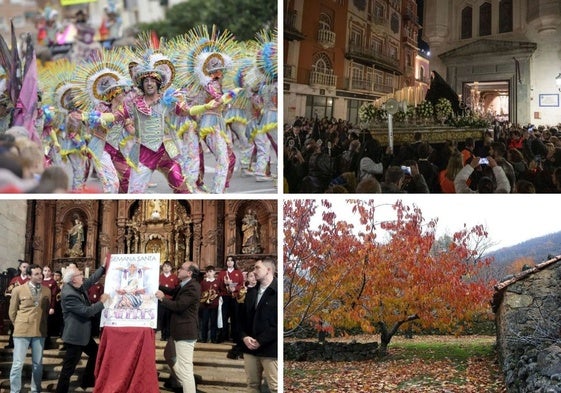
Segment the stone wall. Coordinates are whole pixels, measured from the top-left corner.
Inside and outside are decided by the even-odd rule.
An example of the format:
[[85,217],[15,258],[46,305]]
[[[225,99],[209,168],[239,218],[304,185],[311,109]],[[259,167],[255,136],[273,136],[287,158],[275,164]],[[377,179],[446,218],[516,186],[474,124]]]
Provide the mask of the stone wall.
[[0,203],[0,271],[4,271],[10,267],[17,268],[18,264],[18,259],[24,259],[26,227],[27,205],[27,200],[13,200],[9,201],[3,200]]
[[557,260],[549,262],[545,268],[535,270],[501,288],[500,301],[495,304],[496,308],[498,344],[499,355],[507,386],[507,391],[512,393],[561,392],[561,341],[560,337],[561,325],[561,263]]

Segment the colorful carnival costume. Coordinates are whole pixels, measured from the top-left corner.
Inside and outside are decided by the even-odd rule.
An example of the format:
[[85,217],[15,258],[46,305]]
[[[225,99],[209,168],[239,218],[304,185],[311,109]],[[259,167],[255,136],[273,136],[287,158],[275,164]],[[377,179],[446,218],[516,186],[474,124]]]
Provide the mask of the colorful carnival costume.
[[55,131],[61,148],[60,151],[63,161],[69,161],[72,168],[73,177],[71,187],[73,191],[84,191],[90,167],[86,140],[89,136],[86,129],[79,118],[74,101],[74,97],[77,93],[76,87],[73,82],[75,66],[67,60],[63,59],[54,63],[45,71],[44,90],[44,95],[43,99],[46,107],[53,108],[54,112],[52,126]]
[[246,82],[248,73],[252,72],[254,69],[251,59],[247,58],[240,61],[240,64],[233,78],[233,85],[242,90],[234,97],[226,110],[224,115],[225,121],[234,136],[238,141],[240,152],[239,160],[242,173],[249,170],[252,156],[254,149],[254,145],[249,140],[249,133],[247,132],[248,124],[252,117],[251,110],[252,106],[251,101],[251,87]]
[[[131,152],[131,160],[138,168],[131,172],[129,188],[129,193],[144,193],[154,170],[158,169],[167,176],[168,183],[175,193],[187,193],[191,192],[183,174],[178,160],[180,155],[180,146],[177,135],[170,126],[171,113],[175,116],[184,116],[197,114],[196,110],[203,111],[214,107],[218,104],[214,102],[191,109],[181,98],[180,92],[170,88],[175,72],[175,68],[169,58],[151,47],[143,49],[141,55],[129,64],[129,69],[134,83],[143,93],[138,95],[126,103],[120,116],[124,119],[131,119],[134,124],[134,131],[138,141],[136,152]],[[156,82],[157,90],[155,94],[145,92],[146,78]],[[130,126],[125,125],[128,131]]]
[[0,135],[6,132],[10,125],[11,119],[11,112],[12,104],[9,96],[7,90],[7,75],[2,66],[0,66]]
[[81,63],[76,70],[75,84],[79,87],[79,93],[76,97],[76,103],[83,112],[82,119],[90,129],[91,138],[88,144],[88,152],[105,193],[127,193],[130,168],[125,157],[120,150],[120,142],[126,143],[127,138],[133,138],[125,130],[123,121],[116,121],[112,112],[120,110],[126,93],[131,87],[127,66],[123,61],[125,57],[122,51],[103,51],[99,59],[94,62]]
[[257,153],[255,169],[256,180],[259,181],[269,180],[274,178],[267,173],[270,165],[270,158],[271,148],[276,149],[277,129],[278,125],[277,114],[277,88],[278,74],[277,69],[278,51],[276,37],[276,32],[272,34],[264,32],[258,35],[258,40],[261,44],[261,48],[257,53],[255,61],[258,69],[265,77],[265,82],[260,86],[259,93],[263,101],[262,115],[258,125],[252,136],[256,147]]
[[207,105],[214,100],[222,105],[207,110],[201,113],[198,122],[200,139],[204,140],[216,161],[216,168],[212,186],[210,190],[213,194],[223,193],[228,186],[235,166],[236,158],[233,151],[231,142],[227,134],[226,124],[222,115],[223,105],[229,102],[235,95],[233,91],[224,93],[222,89],[222,81],[223,73],[232,63],[232,58],[236,56],[238,50],[230,33],[226,31],[219,35],[214,28],[210,34],[206,26],[200,26],[188,32],[183,42],[183,51],[179,43],[180,49],[178,53],[178,79],[196,96],[195,103],[201,105]]

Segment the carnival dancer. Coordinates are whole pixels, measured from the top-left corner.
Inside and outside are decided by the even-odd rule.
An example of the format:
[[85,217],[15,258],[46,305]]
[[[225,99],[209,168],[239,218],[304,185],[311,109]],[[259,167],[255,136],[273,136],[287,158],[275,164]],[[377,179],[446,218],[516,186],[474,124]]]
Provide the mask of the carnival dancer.
[[270,169],[270,161],[271,147],[276,151],[277,147],[277,128],[278,124],[277,119],[277,85],[278,75],[277,68],[278,62],[276,32],[272,33],[264,31],[258,34],[258,40],[261,44],[261,48],[257,53],[255,61],[258,69],[265,76],[265,82],[260,86],[259,93],[263,100],[263,107],[260,121],[252,136],[256,147],[256,160],[255,171],[256,181],[263,181],[274,180],[275,176],[271,176]]
[[78,88],[78,93],[75,98],[76,103],[82,111],[81,119],[90,127],[91,138],[88,144],[88,152],[105,193],[126,193],[128,189],[128,181],[130,174],[130,167],[120,148],[124,148],[130,135],[125,129],[123,121],[116,121],[112,112],[122,107],[126,92],[130,89],[132,84],[128,76],[128,72],[124,54],[122,50],[108,51],[104,50],[96,61],[82,63],[76,69],[74,82]]
[[11,114],[13,106],[10,99],[9,94],[7,90],[7,75],[3,67],[0,65],[0,135],[6,132],[6,130],[10,127],[11,119]]
[[175,72],[175,68],[169,58],[154,48],[147,46],[137,58],[129,63],[129,70],[134,83],[142,93],[125,103],[122,111],[118,111],[117,118],[132,119],[134,125],[124,123],[127,131],[135,134],[139,145],[136,152],[131,152],[131,160],[138,169],[131,171],[129,187],[129,193],[144,193],[154,170],[158,169],[167,176],[168,184],[174,193],[190,193],[189,187],[182,172],[181,167],[177,160],[180,153],[177,136],[168,125],[170,112],[180,116],[194,115],[206,110],[210,110],[221,104],[215,101],[195,107],[189,107],[185,101],[180,101],[182,97],[181,93],[174,89],[168,89],[171,85]]
[[178,78],[182,81],[181,85],[186,87],[197,97],[195,103],[200,104],[207,104],[214,100],[222,105],[202,112],[198,122],[200,139],[204,140],[216,161],[215,173],[210,192],[218,194],[223,193],[228,186],[234,170],[236,158],[234,154],[231,141],[228,137],[226,126],[222,113],[224,106],[237,94],[236,90],[224,93],[222,87],[223,72],[230,67],[239,50],[232,36],[228,31],[218,34],[215,26],[209,34],[207,26],[199,26],[188,32],[183,41],[184,49],[178,53]]
[[73,191],[83,191],[85,187],[90,168],[86,139],[88,138],[87,131],[77,116],[71,114],[77,111],[73,96],[77,93],[76,87],[73,83],[73,78],[75,67],[71,62],[65,59],[61,59],[48,68],[45,73],[43,101],[46,107],[53,108],[54,113],[52,125],[56,131],[57,138],[61,148],[60,152],[63,162],[69,161],[72,168],[73,177],[71,187]]
[[252,104],[250,100],[251,94],[251,88],[246,81],[246,75],[254,69],[252,60],[248,58],[240,60],[240,64],[233,78],[233,85],[241,89],[239,93],[233,99],[226,110],[224,115],[225,121],[232,133],[232,142],[234,136],[238,140],[240,151],[239,159],[240,169],[243,174],[250,169],[251,160],[254,149],[254,144],[249,142],[247,130],[248,124],[251,117],[251,112]]

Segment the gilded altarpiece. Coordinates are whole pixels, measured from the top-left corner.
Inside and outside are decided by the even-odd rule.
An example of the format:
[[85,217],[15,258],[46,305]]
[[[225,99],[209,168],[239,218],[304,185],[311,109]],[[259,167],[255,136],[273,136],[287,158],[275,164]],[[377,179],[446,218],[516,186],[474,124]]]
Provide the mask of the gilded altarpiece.
[[138,200],[39,200],[29,201],[27,218],[26,259],[58,270],[71,262],[88,271],[93,271],[107,254],[128,254],[159,253],[161,262],[168,260],[176,267],[184,261],[192,260],[202,268],[211,265],[222,268],[227,255],[234,255],[240,268],[245,268],[264,256],[270,256],[276,259],[277,251],[277,200],[187,200],[165,199],[143,199]]

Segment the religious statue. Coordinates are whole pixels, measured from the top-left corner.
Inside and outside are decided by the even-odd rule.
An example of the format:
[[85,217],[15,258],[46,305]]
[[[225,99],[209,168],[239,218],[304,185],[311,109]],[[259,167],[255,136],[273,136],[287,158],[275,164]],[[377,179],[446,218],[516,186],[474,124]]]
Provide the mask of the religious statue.
[[150,214],[149,214],[151,219],[158,219],[162,218],[162,202],[159,200],[155,199],[150,201],[149,206],[150,204]]
[[255,211],[249,208],[242,220],[242,253],[247,254],[257,254],[262,251],[260,243],[259,224]]
[[68,244],[69,248],[68,255],[71,257],[80,257],[84,256],[83,249],[83,244],[85,240],[83,224],[79,216],[76,213],[73,217],[74,226],[70,230],[68,234]]

